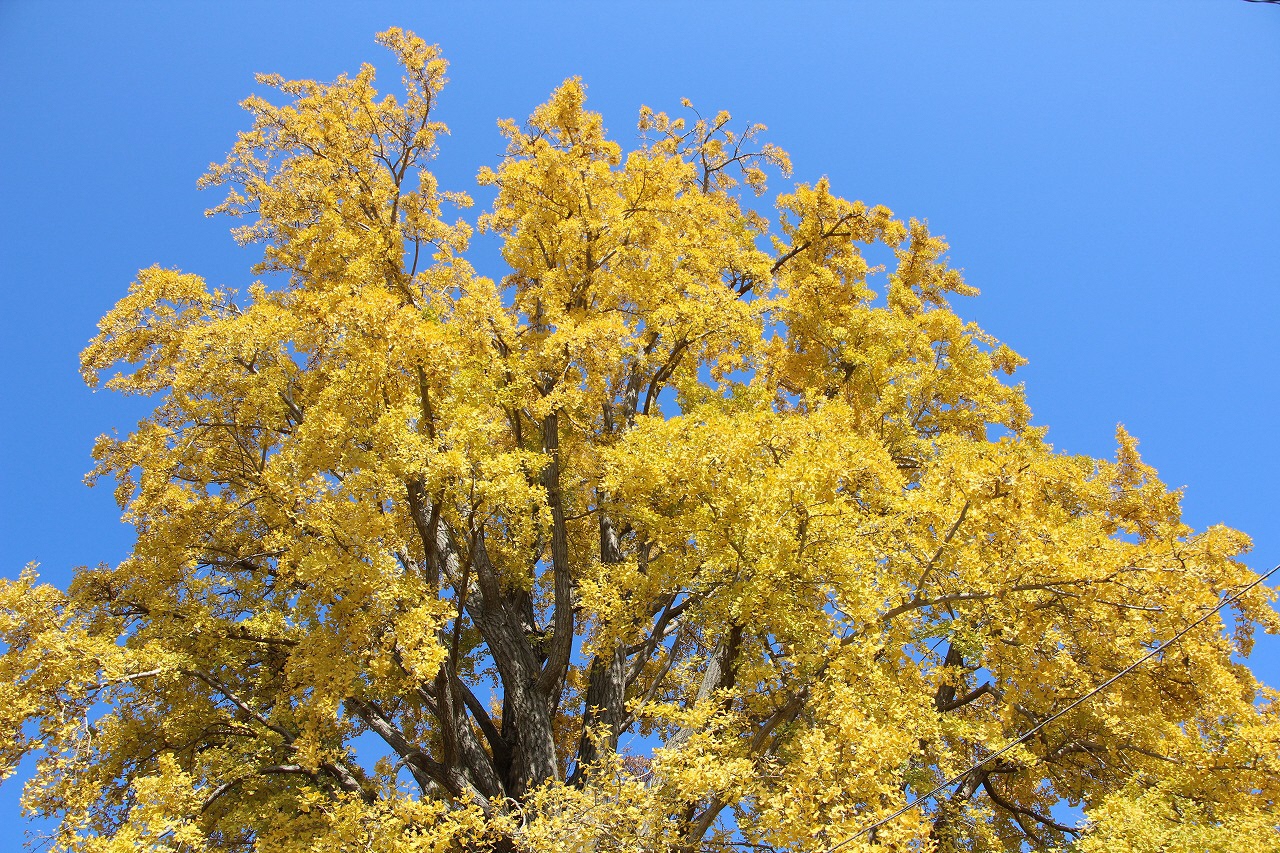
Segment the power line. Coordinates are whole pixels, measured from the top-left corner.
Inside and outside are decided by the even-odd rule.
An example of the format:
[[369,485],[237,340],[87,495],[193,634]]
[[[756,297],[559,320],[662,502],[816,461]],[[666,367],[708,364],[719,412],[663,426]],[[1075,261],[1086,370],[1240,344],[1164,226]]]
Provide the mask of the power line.
[[979,761],[961,773],[941,783],[926,793],[912,800],[893,813],[871,824],[829,848],[825,853],[832,853],[847,844],[906,813],[921,803],[930,799],[943,790],[961,781],[968,775],[1022,743],[1049,724],[1087,701],[1145,662],[1168,648],[1192,630],[1220,611],[1224,607],[1238,600],[1251,589],[1260,584],[1280,569],[1277,565],[1234,594],[1224,597],[1217,605],[1202,616],[1182,629],[1169,639],[1126,667],[1061,710],[1055,713],[997,751]]

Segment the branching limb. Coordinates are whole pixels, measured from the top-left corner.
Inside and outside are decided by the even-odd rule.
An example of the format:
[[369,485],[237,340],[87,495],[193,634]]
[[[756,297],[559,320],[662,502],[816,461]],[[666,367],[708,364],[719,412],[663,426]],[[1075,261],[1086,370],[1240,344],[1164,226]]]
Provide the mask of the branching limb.
[[1078,829],[1061,824],[1033,810],[1021,806],[1000,795],[988,776],[982,780],[982,788],[994,804],[1014,815],[1015,819],[1029,838],[1035,843],[1039,843],[1038,837],[1025,823],[1023,818],[1029,818],[1043,825],[1064,833],[1070,834],[1074,836],[1081,834]]

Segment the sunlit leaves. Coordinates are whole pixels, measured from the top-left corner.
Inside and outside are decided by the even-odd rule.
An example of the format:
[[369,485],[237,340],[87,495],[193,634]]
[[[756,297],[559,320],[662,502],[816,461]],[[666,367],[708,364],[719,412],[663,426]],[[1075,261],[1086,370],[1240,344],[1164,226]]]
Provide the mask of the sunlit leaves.
[[[500,121],[506,154],[478,177],[496,199],[475,225],[502,240],[505,275],[485,279],[464,258],[473,228],[444,214],[470,201],[440,188],[427,167],[444,127],[432,116],[446,69],[437,49],[396,28],[378,36],[403,67],[401,96],[379,94],[371,66],[328,83],[259,77],[272,94],[246,100],[253,125],[203,181],[228,193],[216,210],[243,219],[237,236],[262,248],[262,279],[233,292],[176,270],[147,268],[105,318],[81,361],[89,384],[146,397],[156,408],[131,432],[98,440],[93,478],[109,477],[138,541],[121,564],[81,570],[67,592],[39,584],[33,569],[0,585],[0,720],[16,736],[0,752],[7,770],[31,752],[43,757],[24,799],[32,811],[59,819],[54,849],[388,850],[826,850],[998,750],[1210,611],[1256,576],[1239,560],[1249,540],[1224,526],[1196,533],[1123,429],[1114,461],[1064,455],[1050,446],[1009,377],[1022,359],[954,311],[949,300],[977,293],[946,260],[947,243],[922,222],[837,196],[825,178],[776,197],[776,227],[755,198],[791,169],[786,153],[725,113],[641,111],[635,148],[611,139],[578,78],[565,81],[526,122]],[[1081,850],[1264,849],[1273,840],[1280,727],[1241,656],[1257,627],[1280,628],[1265,589],[1256,588],[1168,650],[931,801],[841,850],[1009,850],[1066,844],[1081,831],[1052,817],[1060,802],[1084,806],[1089,819]]]

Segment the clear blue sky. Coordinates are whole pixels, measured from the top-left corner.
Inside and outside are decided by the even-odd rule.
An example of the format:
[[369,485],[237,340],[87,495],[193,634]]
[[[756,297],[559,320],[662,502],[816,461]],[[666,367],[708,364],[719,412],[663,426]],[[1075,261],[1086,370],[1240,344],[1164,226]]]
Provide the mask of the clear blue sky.
[[[1125,2],[641,3],[107,3],[0,0],[0,365],[0,575],[15,576],[27,561],[40,561],[45,578],[64,584],[73,566],[121,559],[131,543],[107,489],[82,486],[94,435],[131,426],[143,412],[136,404],[86,390],[78,377],[77,354],[138,269],[160,262],[233,286],[247,284],[249,256],[227,236],[228,221],[201,216],[216,200],[195,190],[195,180],[247,123],[237,105],[259,70],[326,80],[365,61],[391,68],[371,36],[393,24],[440,43],[452,67],[440,114],[453,127],[435,170],[447,188],[472,189],[477,167],[494,162],[502,148],[494,119],[524,116],[567,76],[581,75],[616,139],[630,140],[639,104],[674,110],[681,98],[770,126],[770,138],[792,153],[797,181],[829,175],[836,192],[924,219],[952,242],[951,259],[984,294],[956,307],[1031,360],[1022,373],[1037,421],[1063,451],[1110,456],[1115,425],[1124,422],[1168,484],[1186,487],[1185,514],[1195,527],[1223,521],[1255,537],[1254,568],[1280,564],[1280,441],[1280,377],[1275,350],[1280,283],[1280,7],[1232,0]],[[0,852],[18,849],[16,779],[0,788]],[[1280,640],[1262,638],[1252,664],[1272,685],[1280,685]],[[482,273],[500,275],[491,252],[481,256]]]

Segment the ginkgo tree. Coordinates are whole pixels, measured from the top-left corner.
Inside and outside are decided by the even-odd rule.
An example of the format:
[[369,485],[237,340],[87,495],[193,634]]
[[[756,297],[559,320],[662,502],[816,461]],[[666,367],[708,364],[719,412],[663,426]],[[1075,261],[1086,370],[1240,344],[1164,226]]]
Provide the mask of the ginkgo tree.
[[[1066,455],[1047,445],[1011,375],[1020,357],[951,310],[949,298],[975,295],[924,223],[838,197],[824,179],[775,197],[776,224],[758,211],[767,176],[789,175],[787,154],[723,114],[680,118],[642,108],[634,149],[612,142],[571,78],[524,122],[502,121],[506,155],[478,178],[497,198],[475,224],[501,241],[505,275],[487,279],[465,259],[473,228],[445,210],[470,205],[427,171],[443,127],[433,115],[447,67],[434,46],[395,28],[378,36],[403,67],[403,94],[380,96],[371,66],[328,83],[259,77],[276,95],[246,100],[253,124],[202,181],[227,193],[215,211],[239,218],[238,240],[261,247],[260,280],[235,291],[170,268],[143,269],[82,356],[87,381],[155,403],[133,432],[98,440],[93,477],[111,478],[137,543],[119,566],[80,569],[66,591],[39,582],[33,568],[0,585],[0,753],[9,772],[29,753],[39,758],[22,796],[29,812],[53,819],[52,850],[460,851],[1275,850],[1280,742],[1276,698],[1241,662],[1255,629],[1280,630],[1268,590],[1241,560],[1248,538],[1223,526],[1195,532],[1123,429],[1114,461]],[[1085,702],[1072,704],[1157,647],[1161,651]]]

